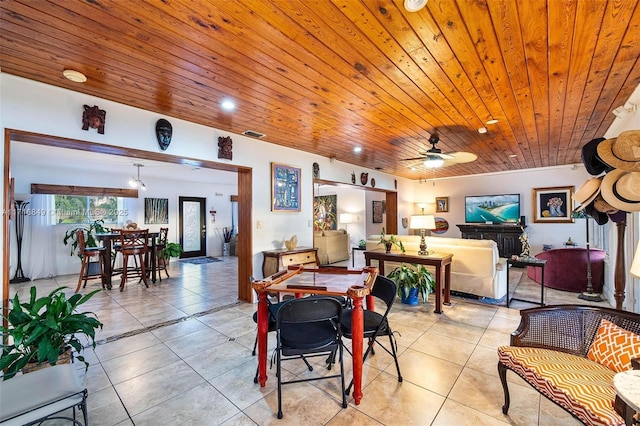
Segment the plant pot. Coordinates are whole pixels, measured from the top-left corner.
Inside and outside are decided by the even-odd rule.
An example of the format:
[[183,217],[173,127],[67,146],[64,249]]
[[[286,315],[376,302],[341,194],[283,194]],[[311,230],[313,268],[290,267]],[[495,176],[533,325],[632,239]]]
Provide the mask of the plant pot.
[[410,288],[405,298],[405,294],[404,291],[402,292],[403,296],[401,298],[401,302],[404,304],[413,305],[417,305],[419,304],[419,300],[418,289],[416,288]]
[[385,242],[385,252],[389,254],[392,248],[393,243],[389,241],[390,242]]
[[[22,373],[25,374],[43,369],[52,366],[47,362],[39,364],[35,362],[30,362],[21,369]],[[56,365],[68,364],[73,362],[73,357],[71,347],[69,347],[62,353],[61,353],[56,362]]]
[[231,250],[231,245],[230,241],[229,243],[224,242],[226,243],[223,243],[223,253],[222,251],[223,256],[230,256]]

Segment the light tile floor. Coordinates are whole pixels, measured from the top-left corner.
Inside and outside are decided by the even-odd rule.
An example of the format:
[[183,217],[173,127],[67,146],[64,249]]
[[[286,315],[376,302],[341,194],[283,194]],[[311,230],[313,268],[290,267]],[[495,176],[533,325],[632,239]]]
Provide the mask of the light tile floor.
[[[441,315],[433,313],[433,302],[415,307],[396,303],[390,316],[391,326],[398,331],[399,359],[404,381],[399,383],[392,358],[381,349],[365,363],[363,385],[364,399],[357,407],[349,397],[349,408],[341,409],[338,380],[329,380],[286,385],[283,391],[283,420],[276,419],[277,399],[275,374],[272,369],[265,389],[253,383],[257,358],[251,355],[257,327],[251,318],[256,305],[237,301],[236,279],[237,257],[226,257],[221,262],[199,265],[171,261],[169,271],[171,276],[148,287],[131,280],[124,291],[115,290],[98,292],[84,307],[96,313],[104,324],[96,350],[85,349],[85,356],[91,363],[87,373],[89,417],[91,425],[351,425],[447,425],[470,424],[493,425],[580,425],[578,421],[540,395],[512,373],[507,374],[511,384],[511,408],[508,416],[502,415],[503,393],[497,373],[497,347],[509,343],[509,334],[519,325],[519,309],[536,305],[514,301],[510,308],[455,297]],[[75,287],[77,275],[11,285],[11,292],[26,293],[31,285],[37,285],[40,294],[59,286]],[[539,286],[512,269],[512,288],[516,286],[517,297],[533,300],[539,299]],[[326,374],[322,359],[316,359],[314,371],[309,373],[303,363],[285,363],[286,377]],[[576,294],[549,289],[546,293],[546,303],[589,303],[578,299]],[[345,356],[346,377],[351,377],[350,357]],[[85,291],[99,287],[97,281],[90,281]]]

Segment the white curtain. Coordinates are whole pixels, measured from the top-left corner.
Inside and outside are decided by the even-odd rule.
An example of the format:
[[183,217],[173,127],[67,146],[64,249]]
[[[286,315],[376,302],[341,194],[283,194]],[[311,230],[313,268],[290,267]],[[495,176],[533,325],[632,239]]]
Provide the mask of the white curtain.
[[55,239],[55,197],[51,195],[36,194],[32,196],[28,209],[33,213],[30,217],[30,232],[29,249],[28,253],[23,253],[23,260],[28,266],[28,272],[25,274],[33,280],[41,278],[47,278],[57,275],[56,262],[57,245]]

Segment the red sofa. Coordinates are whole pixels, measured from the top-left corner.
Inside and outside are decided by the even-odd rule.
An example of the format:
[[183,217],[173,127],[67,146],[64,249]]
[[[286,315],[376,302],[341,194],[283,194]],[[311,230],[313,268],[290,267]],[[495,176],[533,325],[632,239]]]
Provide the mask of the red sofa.
[[[560,248],[549,250],[535,255],[536,258],[547,260],[545,268],[545,286],[556,289],[574,292],[583,292],[587,290],[587,252],[586,248]],[[589,253],[591,262],[592,285],[595,293],[600,293],[602,289],[604,277],[604,263],[606,252],[603,250],[592,248]],[[541,268],[535,267],[527,267],[527,276],[539,284],[541,281]]]

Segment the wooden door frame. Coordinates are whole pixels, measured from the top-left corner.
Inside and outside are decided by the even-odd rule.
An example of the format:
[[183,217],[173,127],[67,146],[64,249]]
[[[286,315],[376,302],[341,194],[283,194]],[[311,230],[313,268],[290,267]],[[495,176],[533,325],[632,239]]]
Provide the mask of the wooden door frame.
[[[232,164],[146,151],[136,149],[48,135],[19,130],[5,128],[4,137],[4,171],[3,212],[9,212],[12,208],[12,194],[10,186],[10,165],[11,141],[20,142],[121,156],[180,164],[186,163],[203,168],[233,172],[237,173],[238,200],[238,282],[237,287],[239,300],[253,302],[253,293],[251,287],[251,278],[253,274],[252,222],[252,168]],[[10,229],[9,214],[3,214],[3,266],[2,283],[3,287],[2,300],[3,313],[7,313],[9,293]]]

